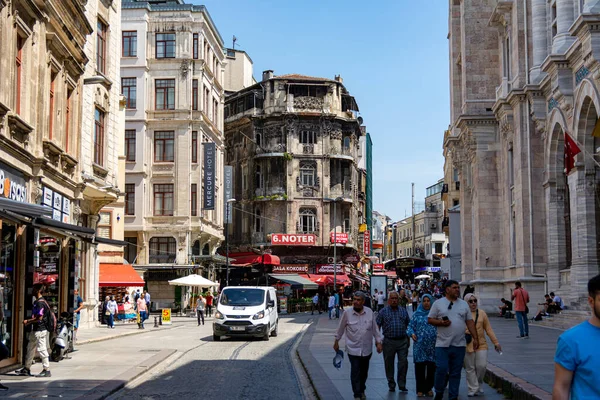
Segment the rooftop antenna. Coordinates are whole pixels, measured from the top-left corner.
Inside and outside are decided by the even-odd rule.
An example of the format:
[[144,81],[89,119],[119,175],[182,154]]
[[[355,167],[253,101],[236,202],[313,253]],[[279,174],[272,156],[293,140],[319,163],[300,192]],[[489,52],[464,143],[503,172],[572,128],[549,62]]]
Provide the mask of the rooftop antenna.
[[234,51],[235,49],[235,47],[237,39],[235,35],[233,35],[233,45],[232,47]]

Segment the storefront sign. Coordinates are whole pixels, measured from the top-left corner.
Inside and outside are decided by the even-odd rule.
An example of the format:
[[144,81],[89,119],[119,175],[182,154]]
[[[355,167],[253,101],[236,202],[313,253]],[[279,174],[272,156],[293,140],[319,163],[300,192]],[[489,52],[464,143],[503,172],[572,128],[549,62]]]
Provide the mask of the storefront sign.
[[316,243],[316,236],[312,234],[272,234],[271,239],[271,244],[274,246],[314,246]]
[[43,190],[43,203],[41,204],[48,206],[48,207],[52,207],[53,205],[53,191],[47,187],[44,187]]
[[359,256],[354,254],[350,254],[343,257],[343,260],[347,263],[357,264],[360,260]]
[[273,268],[273,273],[308,273],[308,265],[306,264],[283,264],[281,265],[274,265]]
[[67,197],[47,187],[43,187],[43,192],[42,205],[44,205],[52,208],[52,219],[65,223],[70,223],[70,212],[71,200]]
[[231,206],[227,210],[228,201],[233,198],[233,166],[224,166],[224,195],[225,209],[226,223],[232,223],[232,213]]
[[205,210],[215,210],[215,155],[216,147],[215,143],[203,143],[204,155],[204,179],[203,208]]
[[25,181],[23,177],[16,174],[8,171],[8,169],[0,165],[0,197],[2,197],[20,202],[27,202],[27,192],[26,185]]
[[170,325],[172,324],[171,319],[171,310],[170,308],[166,308],[162,310],[162,325]]
[[332,243],[343,244],[347,244],[348,242],[348,234],[346,233],[339,232],[335,233],[331,233],[330,236],[330,242]]
[[[316,274],[333,274],[334,272],[334,265],[317,265],[316,268]],[[344,266],[339,264],[336,264],[337,275],[338,274],[344,274],[345,272]]]
[[363,241],[363,251],[365,255],[370,255],[370,245],[371,243],[370,232],[371,231],[367,230],[364,232]]
[[373,269],[376,270],[383,270],[384,268],[384,264],[373,264]]

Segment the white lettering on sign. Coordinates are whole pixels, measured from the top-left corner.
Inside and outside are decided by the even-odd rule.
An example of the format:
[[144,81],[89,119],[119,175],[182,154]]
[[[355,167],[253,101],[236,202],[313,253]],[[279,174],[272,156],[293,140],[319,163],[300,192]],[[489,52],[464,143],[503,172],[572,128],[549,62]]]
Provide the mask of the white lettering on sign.
[[[318,265],[316,269],[316,273],[319,274],[333,274],[334,272],[334,266],[332,265]],[[338,274],[343,274],[345,273],[344,269],[344,265],[336,264],[335,268]]]
[[307,273],[308,271],[308,265],[304,264],[301,264],[297,265],[285,265],[273,266],[273,273]]
[[20,202],[26,202],[27,196],[27,190],[25,186],[12,180],[6,175],[4,171],[0,169],[0,195],[6,198]]
[[283,246],[287,245],[294,246],[312,246],[316,244],[316,236],[311,234],[273,234],[271,237],[271,244]]

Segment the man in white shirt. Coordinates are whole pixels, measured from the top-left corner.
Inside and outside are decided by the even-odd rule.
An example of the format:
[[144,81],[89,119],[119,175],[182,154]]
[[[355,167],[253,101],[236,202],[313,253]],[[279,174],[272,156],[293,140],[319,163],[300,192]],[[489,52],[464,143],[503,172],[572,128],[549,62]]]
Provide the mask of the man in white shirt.
[[377,296],[377,309],[378,313],[384,306],[385,296],[383,292],[384,291],[380,291]]
[[328,300],[328,313],[330,321],[332,319],[332,315],[335,305],[335,298],[333,294],[330,294]]
[[311,316],[312,314],[313,316],[315,309],[319,312],[320,315],[322,313],[319,307],[319,295],[318,293],[313,297],[312,302]]
[[373,339],[375,339],[377,352],[381,353],[383,349],[382,344],[382,336],[377,326],[373,311],[367,307],[364,307],[365,297],[364,292],[356,291],[353,297],[353,309],[345,311],[342,315],[338,328],[335,335],[335,339],[333,347],[336,352],[339,350],[339,341],[342,336],[346,335],[346,350],[351,366],[351,382],[354,395],[354,399],[365,399],[366,382],[368,375],[369,364],[372,353]]

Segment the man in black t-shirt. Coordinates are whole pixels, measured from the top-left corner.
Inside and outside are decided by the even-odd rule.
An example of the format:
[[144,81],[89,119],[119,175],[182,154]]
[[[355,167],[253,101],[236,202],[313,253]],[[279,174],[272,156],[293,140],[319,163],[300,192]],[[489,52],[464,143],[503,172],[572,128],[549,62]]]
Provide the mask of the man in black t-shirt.
[[33,359],[37,350],[42,359],[43,371],[35,377],[51,377],[49,366],[49,356],[46,341],[48,335],[47,324],[52,316],[49,314],[53,312],[42,295],[44,289],[43,285],[38,283],[33,286],[33,295],[36,299],[33,305],[32,318],[23,320],[24,327],[31,326],[31,333],[29,331],[26,358],[24,367],[16,372],[17,375],[31,376],[30,368],[33,363]]
[[500,316],[507,318],[507,312],[508,312],[512,311],[513,307],[513,306],[512,302],[507,300],[504,298],[502,298],[501,301],[504,304],[501,306],[499,306],[500,312]]

